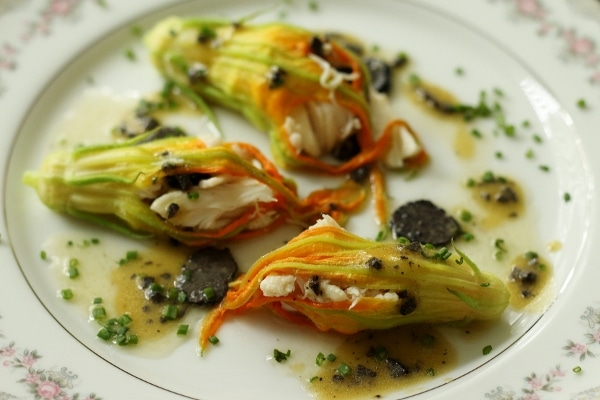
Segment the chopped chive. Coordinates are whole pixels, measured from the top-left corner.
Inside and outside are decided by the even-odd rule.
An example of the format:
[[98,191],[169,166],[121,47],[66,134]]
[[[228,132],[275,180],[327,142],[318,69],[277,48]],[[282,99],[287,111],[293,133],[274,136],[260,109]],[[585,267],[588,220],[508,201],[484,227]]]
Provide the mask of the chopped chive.
[[130,324],[132,322],[132,318],[128,315],[126,314],[124,314],[119,317],[117,321],[118,323],[119,324],[123,326]]
[[216,292],[215,292],[214,288],[209,286],[209,287],[204,288],[202,291],[204,295],[208,301],[212,301],[216,296]]
[[528,149],[525,154],[525,157],[529,159],[530,159],[534,158],[535,154],[533,150],[532,149]]
[[466,210],[461,210],[460,215],[460,217],[461,221],[465,222],[469,222],[472,221],[473,217],[472,213],[470,211]]
[[410,244],[410,240],[408,238],[404,237],[399,237],[398,239],[397,237],[397,242],[402,245],[408,245]]
[[127,59],[131,61],[135,61],[136,60],[136,56],[134,50],[130,48],[129,48],[125,50],[125,55]]
[[483,136],[483,134],[477,129],[472,129],[471,132],[472,136],[476,137],[477,138],[482,138]]
[[323,365],[326,360],[326,359],[325,355],[321,352],[320,351],[316,357],[315,361],[316,365],[321,366]]
[[108,341],[112,336],[111,332],[106,328],[103,327],[98,331],[97,336],[98,337],[106,341]]
[[460,76],[464,75],[464,71],[465,72],[463,68],[461,67],[456,67],[455,70],[455,74]]
[[97,297],[93,299],[93,304],[101,304],[103,301],[104,300],[100,297]]
[[178,307],[170,304],[164,306],[163,310],[161,315],[163,319],[168,320],[174,320],[177,318],[179,310]]
[[429,368],[427,372],[429,376],[435,376],[436,374],[434,368]]
[[276,361],[280,363],[287,360],[290,356],[291,354],[291,350],[288,349],[286,353],[284,353],[277,349],[274,349],[273,352],[273,356]]
[[73,266],[70,266],[67,271],[67,275],[70,279],[74,279],[78,277],[79,275],[79,271],[77,267]]
[[177,334],[178,336],[182,336],[187,335],[189,329],[189,325],[185,324],[182,324],[178,326],[177,330]]
[[329,355],[328,353],[327,359],[328,361],[333,362],[337,359],[337,356],[331,353]]
[[496,151],[495,153],[495,157],[498,159],[503,159],[504,157],[503,153],[499,151]]
[[313,382],[320,379],[320,377],[318,376],[314,376],[310,378],[309,381],[310,382],[312,383]]
[[91,241],[92,244],[97,245],[101,242],[100,241],[98,238],[92,238]]
[[215,345],[219,343],[220,341],[218,337],[213,335],[209,337],[208,340],[211,344]]
[[490,171],[485,171],[481,178],[481,182],[486,183],[493,182],[495,179],[494,174]]
[[533,138],[534,142],[538,143],[542,143],[543,140],[541,136],[537,134],[536,134],[532,136],[534,137]]
[[195,200],[199,198],[199,192],[189,192],[187,195],[188,199],[193,200]]
[[541,165],[540,164],[539,169],[545,172],[549,172],[550,168],[549,166],[545,165]]
[[136,37],[141,37],[143,34],[143,29],[138,25],[132,25],[130,29],[131,34]]
[[351,367],[349,367],[346,363],[341,363],[337,368],[336,370],[340,375],[345,376],[343,377],[350,375],[352,371]]
[[60,291],[60,295],[63,299],[67,300],[72,299],[74,295],[72,291],[73,290],[66,288],[68,289],[63,289]]
[[421,80],[419,76],[413,73],[409,77],[409,83],[413,85],[419,85],[421,82]]
[[565,202],[569,202],[571,200],[571,196],[570,193],[566,192],[565,192],[563,196],[563,198]]
[[492,346],[490,345],[485,346],[482,350],[482,354],[484,355],[487,355],[491,353],[492,349]]
[[576,105],[577,103],[578,108],[582,109],[586,109],[587,107],[587,103],[585,99],[581,98],[579,100],[578,98]]
[[490,285],[490,283],[488,282],[483,282],[485,283],[481,283],[480,286],[483,287],[489,287]]
[[582,368],[579,366],[577,366],[572,369],[573,372],[578,374],[582,372]]
[[103,319],[107,317],[106,311],[104,307],[94,307],[92,311],[92,319],[97,320]]
[[47,259],[47,255],[46,251],[42,250],[40,253],[40,257],[42,260],[46,260]]
[[128,343],[126,344],[137,344],[138,342],[138,336],[133,334],[131,334],[127,336],[128,338]]

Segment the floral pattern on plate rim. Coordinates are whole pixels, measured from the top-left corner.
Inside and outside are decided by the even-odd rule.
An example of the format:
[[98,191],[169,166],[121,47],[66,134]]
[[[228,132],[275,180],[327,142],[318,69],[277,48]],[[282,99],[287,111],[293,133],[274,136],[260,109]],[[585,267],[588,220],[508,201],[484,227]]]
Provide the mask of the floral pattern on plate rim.
[[[578,364],[569,371],[562,370],[560,365],[556,365],[543,374],[532,372],[524,378],[524,384],[519,395],[507,386],[498,386],[485,394],[485,399],[496,400],[541,400],[543,394],[556,393],[562,393],[562,386],[559,385],[567,379],[573,378],[587,369],[585,361],[591,358],[595,358],[595,354],[590,347],[600,344],[600,308],[588,306],[580,317],[584,332],[580,336],[578,340],[566,340],[566,344],[562,347],[564,360],[570,365]],[[570,400],[585,400],[600,399],[600,385],[578,393],[571,394]]]
[[[589,71],[587,79],[591,85],[600,85],[600,47],[596,38],[577,31],[578,30],[556,20],[550,8],[541,0],[488,0],[493,3],[509,3],[512,8],[510,15],[513,21],[526,20],[532,21],[537,24],[537,35],[542,38],[556,38],[561,44],[561,49],[558,56],[564,62],[577,62]],[[600,21],[600,3],[596,0],[568,0],[569,5],[576,10]]]
[[[587,79],[591,85],[600,85],[600,48],[596,40],[554,19],[551,9],[541,0],[487,0],[491,3],[506,3],[511,7],[510,15],[513,20],[528,20],[537,23],[537,35],[542,38],[554,38],[563,44],[558,58],[564,62],[577,61],[589,71]],[[85,397],[78,393],[68,394],[73,388],[73,382],[79,377],[64,367],[58,369],[50,369],[36,368],[35,365],[42,356],[35,350],[16,348],[15,341],[0,343],[0,367],[17,369],[23,372],[23,377],[18,380],[35,399],[86,400],[101,400],[93,392]],[[53,25],[60,20],[71,20],[85,0],[46,0],[44,5],[37,14],[37,18],[24,23],[23,30],[15,41],[0,43],[0,72],[9,73],[17,69],[19,55],[36,36],[51,36]],[[562,393],[561,383],[584,370],[577,366],[571,371],[564,371],[559,364],[540,374],[533,372],[523,378],[524,384],[519,395],[508,386],[498,386],[484,394],[486,399],[497,400],[540,400],[544,393]],[[588,306],[580,318],[584,321],[587,329],[579,341],[566,340],[562,357],[577,360],[582,364],[596,355],[591,347],[600,344],[600,309]],[[569,0],[570,6],[586,11],[588,15],[600,21],[600,7],[592,0]],[[571,400],[600,399],[600,386],[571,395]],[[0,77],[0,98],[9,89]],[[103,8],[107,7],[106,0],[89,0]],[[13,395],[0,391],[0,398],[17,398]],[[5,339],[1,330],[0,339]]]
[[[16,380],[34,399],[55,400],[102,400],[93,393],[84,396],[79,393],[72,393],[73,387],[73,383],[79,376],[70,371],[65,367],[58,369],[47,369],[38,367],[38,362],[42,357],[37,350],[22,349],[18,348],[13,340],[7,343],[0,343],[0,368],[10,368],[18,370],[20,378]],[[18,399],[15,395],[4,392],[0,390],[0,399]],[[5,338],[0,329],[0,340]]]

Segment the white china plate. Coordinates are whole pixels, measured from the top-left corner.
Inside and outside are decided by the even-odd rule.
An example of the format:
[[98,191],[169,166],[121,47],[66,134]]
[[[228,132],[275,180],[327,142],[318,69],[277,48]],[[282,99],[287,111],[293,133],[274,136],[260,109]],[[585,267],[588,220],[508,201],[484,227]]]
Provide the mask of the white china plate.
[[[167,354],[150,355],[111,346],[95,338],[95,327],[78,308],[56,297],[62,283],[39,256],[45,244],[54,237],[82,238],[101,237],[103,248],[98,260],[113,260],[128,249],[145,245],[50,212],[20,180],[25,170],[36,169],[56,138],[56,126],[91,93],[112,93],[126,98],[160,90],[161,81],[147,59],[138,37],[132,34],[132,25],[146,29],[168,14],[237,18],[262,10],[256,21],[279,19],[313,29],[349,33],[389,54],[404,50],[411,58],[410,70],[441,86],[465,102],[476,103],[480,91],[502,88],[507,118],[518,126],[516,139],[492,134],[493,125],[482,123],[484,138],[475,141],[475,154],[467,160],[454,155],[454,128],[429,116],[404,99],[395,99],[394,107],[418,131],[433,162],[412,181],[398,174],[387,177],[393,205],[425,197],[451,211],[471,204],[463,183],[488,169],[515,178],[525,190],[527,214],[518,222],[478,238],[469,248],[481,267],[502,274],[508,269],[491,258],[493,238],[502,236],[515,254],[536,247],[554,266],[554,282],[538,311],[522,313],[509,309],[493,330],[470,341],[455,340],[459,358],[455,368],[428,381],[387,394],[383,398],[454,398],[471,399],[600,398],[600,363],[593,358],[600,349],[600,299],[596,283],[600,277],[593,254],[594,243],[599,240],[596,192],[600,164],[595,153],[600,141],[593,127],[600,126],[598,87],[592,83],[599,78],[593,46],[585,60],[571,47],[557,57],[558,47],[532,30],[560,33],[572,47],[586,36],[569,28],[574,20],[593,32],[595,11],[592,4],[587,18],[574,14],[584,3],[554,4],[572,11],[565,26],[547,17],[552,10],[533,0],[526,9],[523,2],[492,2],[474,5],[465,0],[449,6],[434,2],[337,0],[276,2],[270,1],[213,0],[177,2],[136,0],[114,4],[107,2],[0,2],[0,39],[5,41],[0,57],[0,110],[3,129],[0,148],[2,188],[0,226],[0,398],[170,398],[210,399],[229,398],[311,398],[309,378],[315,373],[314,355],[335,348],[335,340],[328,335],[293,326],[259,312],[228,321],[219,333],[222,344],[202,358],[196,354],[197,321],[192,321],[193,332]],[[219,111],[227,138],[250,141],[268,152],[267,138],[235,115]],[[275,245],[273,239],[264,238],[232,246],[244,269]],[[378,230],[369,209],[349,222],[347,229],[374,239]],[[295,357],[292,363],[278,364],[271,359],[273,348],[291,348]],[[291,173],[304,191],[324,184],[326,180]],[[491,355],[482,356],[481,349],[490,343],[494,349]],[[570,85],[563,83],[566,71],[575,72]],[[560,243],[560,249],[546,250],[548,243]],[[587,99],[587,108],[577,107],[578,99]],[[524,156],[528,149],[535,149],[534,159]],[[124,55],[130,49],[136,54],[134,61]],[[536,134],[543,138],[541,145],[531,139]],[[528,129],[519,125],[525,119],[532,124]]]

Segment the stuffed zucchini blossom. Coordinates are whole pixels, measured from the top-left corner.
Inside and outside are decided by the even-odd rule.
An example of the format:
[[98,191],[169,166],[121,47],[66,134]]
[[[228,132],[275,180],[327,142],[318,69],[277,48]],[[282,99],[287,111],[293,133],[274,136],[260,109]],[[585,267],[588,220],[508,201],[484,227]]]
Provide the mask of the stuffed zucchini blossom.
[[204,350],[210,337],[215,335],[225,318],[252,308],[265,307],[295,323],[312,326],[324,331],[331,330],[347,334],[369,329],[384,329],[407,324],[428,323],[468,322],[474,320],[492,320],[500,317],[509,303],[509,293],[504,283],[498,278],[482,271],[464,254],[456,249],[457,254],[439,250],[434,252],[417,242],[406,245],[393,242],[379,242],[361,238],[343,229],[329,215],[325,217],[281,247],[261,257],[248,271],[230,284],[230,289],[219,307],[209,313],[203,322],[200,334],[200,347]]
[[199,138],[190,136],[160,137],[161,127],[153,131],[123,142],[103,145],[84,146],[71,150],[57,151],[48,155],[39,170],[25,172],[24,182],[35,189],[42,202],[55,211],[76,216],[136,237],[169,237],[190,246],[204,246],[226,240],[237,239],[263,234],[284,223],[294,223],[309,226],[335,203],[337,216],[343,220],[346,204],[350,210],[363,200],[354,189],[318,190],[302,200],[298,197],[294,183],[280,174],[275,166],[254,147],[248,144],[234,142],[211,145]]
[[386,96],[372,91],[368,70],[360,57],[332,37],[316,34],[308,30],[282,23],[269,23],[261,25],[223,21],[169,17],[157,24],[145,37],[145,43],[150,52],[153,63],[166,79],[195,92],[207,100],[240,112],[261,130],[269,133],[273,155],[277,164],[291,168],[306,168],[336,174],[344,174],[366,165],[381,161],[391,168],[418,167],[426,161],[427,156],[416,134],[406,122],[393,117]]

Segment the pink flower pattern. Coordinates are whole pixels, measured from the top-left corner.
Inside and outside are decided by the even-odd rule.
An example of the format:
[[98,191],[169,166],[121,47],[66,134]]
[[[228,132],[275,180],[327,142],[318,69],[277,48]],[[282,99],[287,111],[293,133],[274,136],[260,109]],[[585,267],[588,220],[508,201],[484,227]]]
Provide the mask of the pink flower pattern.
[[[19,50],[28,44],[34,38],[39,35],[44,36],[49,36],[52,32],[52,26],[60,19],[64,19],[73,18],[84,0],[47,0],[45,7],[37,13],[38,18],[26,22],[24,31],[20,33],[18,43],[0,43],[0,73],[14,71],[18,68],[18,58]],[[7,90],[6,86],[1,83],[3,82],[0,78],[0,96]],[[105,0],[89,0],[103,7],[105,4]]]
[[[23,371],[23,377],[16,382],[23,384],[31,394],[33,399],[40,400],[77,400],[82,398],[87,400],[102,400],[93,393],[82,397],[80,393],[69,393],[73,387],[73,382],[78,376],[69,372],[64,368],[57,370],[47,370],[39,367],[35,367],[41,357],[36,350],[20,349],[15,346],[15,342],[12,341],[7,344],[0,343],[0,365],[3,367],[12,368]],[[0,339],[4,337],[0,330]]]
[[587,36],[581,34],[574,29],[568,27],[561,23],[551,19],[551,14],[541,0],[489,0],[493,2],[503,1],[501,2],[512,4],[514,8],[514,15],[533,21],[538,24],[537,33],[543,37],[553,37],[557,38],[563,42],[562,50],[558,57],[565,61],[569,61],[573,60],[581,63],[591,71],[587,81],[593,85],[600,84],[600,53],[597,43],[597,39]]

